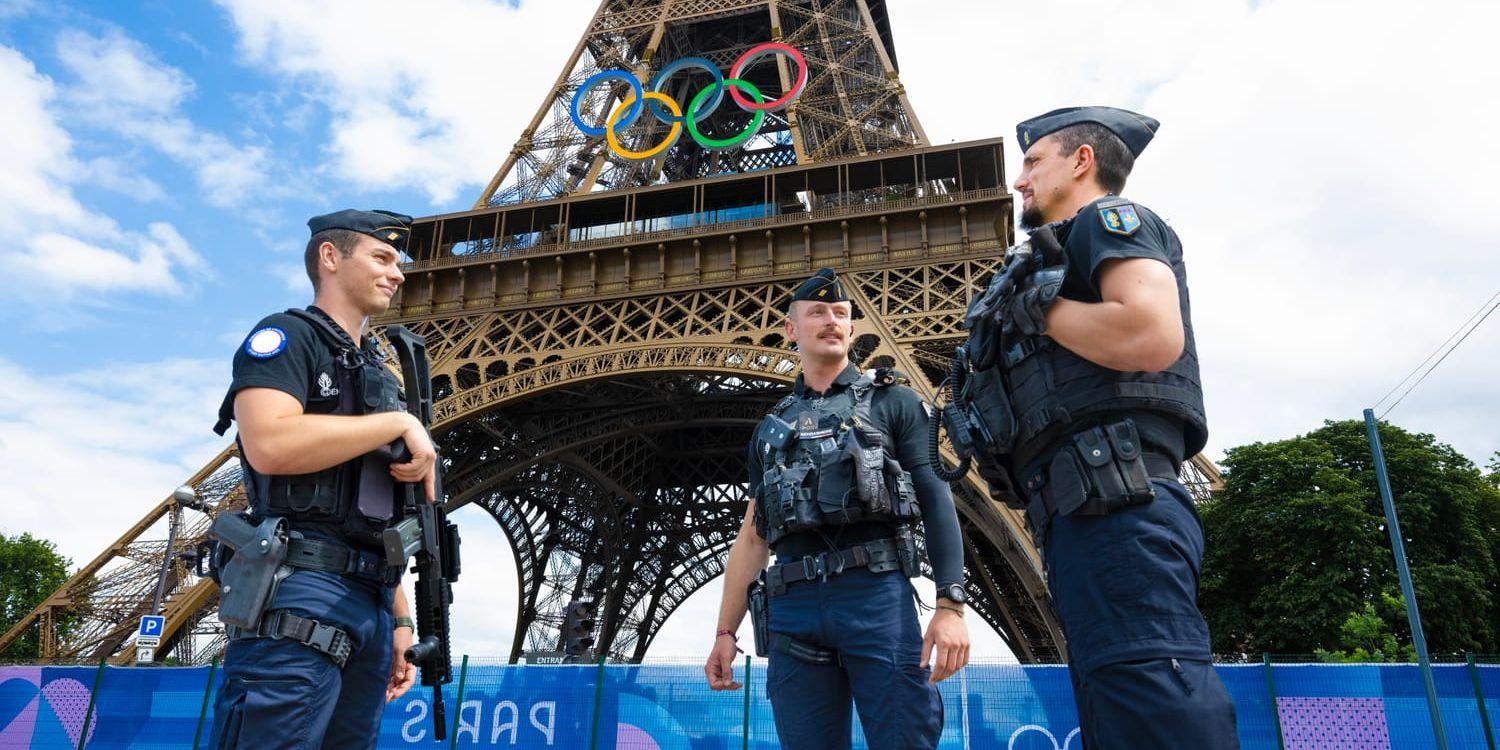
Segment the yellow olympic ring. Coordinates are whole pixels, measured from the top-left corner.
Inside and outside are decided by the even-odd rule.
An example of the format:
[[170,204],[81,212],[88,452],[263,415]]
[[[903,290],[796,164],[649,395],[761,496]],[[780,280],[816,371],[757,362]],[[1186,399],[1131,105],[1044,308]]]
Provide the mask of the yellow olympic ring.
[[672,146],[679,138],[683,129],[681,118],[682,114],[679,104],[667,94],[648,90],[644,95],[645,100],[655,100],[667,108],[674,117],[679,118],[671,127],[667,136],[661,143],[649,149],[638,151],[627,150],[620,144],[615,131],[615,125],[635,101],[634,92],[629,93],[622,102],[612,110],[606,122],[605,133],[609,145],[616,154],[627,160],[638,161],[649,159],[661,153]]

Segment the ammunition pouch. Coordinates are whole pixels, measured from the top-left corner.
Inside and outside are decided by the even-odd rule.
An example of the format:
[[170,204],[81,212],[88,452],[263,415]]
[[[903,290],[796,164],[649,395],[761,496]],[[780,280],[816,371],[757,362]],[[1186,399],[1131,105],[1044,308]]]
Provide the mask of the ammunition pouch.
[[213,556],[220,586],[219,620],[226,624],[253,631],[259,626],[262,615],[271,602],[280,583],[292,570],[284,564],[288,553],[286,521],[280,518],[270,518],[253,525],[246,514],[224,513],[216,517],[208,533],[219,545]]
[[1104,515],[1129,507],[1151,502],[1156,494],[1150,482],[1152,477],[1176,479],[1178,464],[1166,455],[1144,452],[1134,420],[1128,419],[1090,428],[1072,435],[1044,465],[1028,470],[1025,487],[1030,500],[1027,507],[1027,518],[1034,534],[1042,533],[1051,517],[1061,515]]

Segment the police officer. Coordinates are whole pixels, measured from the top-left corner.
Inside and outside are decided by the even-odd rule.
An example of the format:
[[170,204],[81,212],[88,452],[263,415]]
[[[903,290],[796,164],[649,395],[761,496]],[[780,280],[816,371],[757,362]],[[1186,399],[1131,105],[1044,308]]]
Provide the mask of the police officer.
[[[967,664],[969,637],[964,622],[962,543],[955,508],[947,485],[935,476],[926,456],[927,413],[919,397],[888,370],[863,375],[847,358],[854,335],[851,304],[837,275],[826,267],[795,289],[785,324],[786,335],[800,349],[802,370],[790,395],[775,405],[748,446],[750,503],[728,559],[717,633],[705,670],[711,689],[739,689],[733,678],[736,632],[747,610],[747,587],[753,579],[768,598],[762,626],[769,658],[767,688],[781,745],[789,750],[850,748],[852,699],[872,749],[909,750],[936,747],[943,723],[942,705],[934,684]],[[924,637],[920,631],[910,578],[918,573],[913,525],[920,519],[925,527],[927,547],[938,586],[936,610]],[[778,563],[766,569],[772,550]]]
[[1025,160],[1014,186],[1023,199],[1022,227],[1031,231],[1033,271],[1002,292],[988,316],[998,324],[985,342],[1000,370],[1013,415],[1012,444],[994,452],[1009,455],[1008,469],[1026,506],[1029,527],[1042,550],[1051,597],[1067,638],[1069,663],[1085,746],[1091,750],[1186,748],[1209,750],[1238,747],[1233,703],[1212,667],[1208,630],[1196,604],[1204,539],[1193,501],[1176,476],[1182,461],[1204,448],[1207,432],[1180,240],[1153,211],[1120,196],[1135,161],[1159,127],[1156,119],[1109,107],[1077,107],[1048,112],[1016,127]]
[[[385,566],[378,533],[396,520],[395,482],[421,483],[432,501],[436,452],[421,422],[402,408],[399,383],[384,364],[385,354],[366,330],[369,317],[385,311],[404,277],[398,265],[409,233],[410,217],[383,211],[346,210],[312,218],[304,262],[315,293],[314,305],[269,316],[256,325],[234,356],[232,380],[215,429],[221,434],[236,420],[251,523],[285,525],[286,562],[278,569],[263,612],[224,612],[232,592],[221,589],[221,619],[259,623],[254,628],[230,626],[225,656],[225,681],[215,704],[215,746],[222,748],[374,748],[384,703],[402,695],[414,682],[414,667],[403,660],[414,631],[408,602],[398,583],[401,570]],[[385,449],[400,438],[411,453],[409,460],[394,463]],[[252,551],[239,550],[227,560],[224,571]]]

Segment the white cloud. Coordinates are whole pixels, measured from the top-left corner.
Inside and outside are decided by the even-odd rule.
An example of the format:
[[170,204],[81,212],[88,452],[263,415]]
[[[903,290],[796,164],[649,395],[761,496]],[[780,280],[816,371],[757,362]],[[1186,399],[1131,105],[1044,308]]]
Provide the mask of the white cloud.
[[225,441],[210,430],[228,378],[228,361],[181,360],[101,366],[93,370],[46,376],[0,358],[0,471],[7,479],[0,491],[0,506],[6,507],[0,531],[7,534],[30,532],[58,543],[60,551],[79,565],[95,557],[162,498],[223,448]]
[[[1500,116],[1500,73],[1488,58],[1489,4],[1451,0],[1411,13],[1373,12],[1373,6],[1342,1],[1241,3],[1236,0],[1190,0],[1146,5],[1076,0],[1036,5],[1020,17],[988,2],[950,2],[936,15],[907,0],[890,4],[902,79],[934,143],[1004,135],[1012,181],[1021,155],[1011,141],[1015,122],[1062,105],[1110,104],[1144,111],[1164,122],[1158,136],[1139,161],[1126,193],[1167,217],[1184,241],[1212,432],[1211,452],[1254,440],[1277,439],[1318,427],[1324,418],[1355,419],[1496,290],[1500,260],[1488,217],[1491,176],[1500,170],[1500,154],[1469,133]],[[1500,368],[1500,327],[1493,319],[1390,417],[1401,426],[1433,433],[1481,462],[1500,446],[1491,418],[1500,408],[1489,374]],[[973,82],[989,78],[999,83],[978,96]],[[1462,120],[1450,115],[1461,102]]]
[[0,90],[7,91],[7,116],[0,119],[0,224],[21,229],[14,245],[0,252],[0,266],[12,277],[11,287],[19,298],[46,293],[68,297],[79,291],[121,291],[155,293],[180,293],[184,276],[201,277],[207,274],[206,263],[169,223],[152,223],[144,233],[124,230],[111,218],[89,210],[76,198],[73,187],[101,174],[107,182],[117,165],[106,158],[81,165],[72,155],[72,140],[50,109],[56,97],[53,82],[38,73],[30,61],[15,50],[0,45]]
[[164,201],[168,198],[162,187],[148,176],[135,170],[125,159],[101,155],[80,165],[82,170],[79,181],[111,191],[142,203]]
[[365,190],[416,186],[438,203],[465,202],[493,175],[546,95],[596,6],[586,0],[527,2],[519,8],[484,0],[439,0],[423,4],[416,19],[410,5],[392,0],[375,2],[220,0],[239,29],[241,51],[248,61],[286,76],[321,99],[333,114],[330,143],[335,173]]
[[60,61],[78,81],[66,89],[64,98],[71,113],[89,123],[155,149],[193,170],[206,200],[214,206],[233,207],[262,191],[269,181],[267,153],[261,146],[236,146],[218,134],[202,130],[180,112],[184,101],[192,95],[196,86],[185,73],[161,62],[146,46],[116,31],[97,37],[74,29],[61,32],[55,45]]

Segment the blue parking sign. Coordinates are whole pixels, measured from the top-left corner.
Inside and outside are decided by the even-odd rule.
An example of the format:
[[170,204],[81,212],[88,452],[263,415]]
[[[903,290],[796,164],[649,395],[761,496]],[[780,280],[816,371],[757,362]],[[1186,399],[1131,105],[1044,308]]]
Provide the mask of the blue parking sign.
[[150,615],[145,615],[141,617],[137,635],[145,637],[159,637],[163,634],[165,618],[164,616]]

